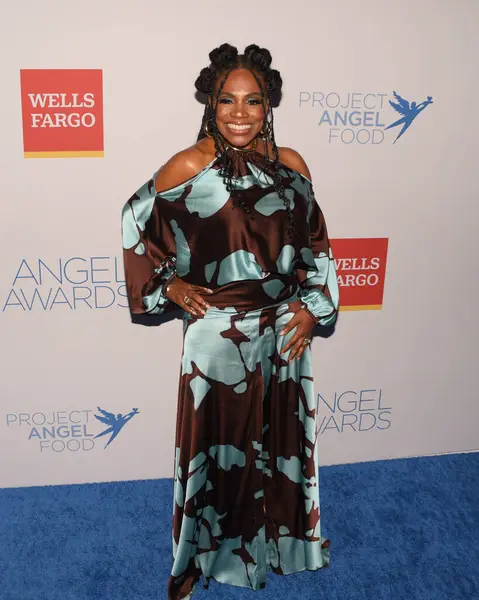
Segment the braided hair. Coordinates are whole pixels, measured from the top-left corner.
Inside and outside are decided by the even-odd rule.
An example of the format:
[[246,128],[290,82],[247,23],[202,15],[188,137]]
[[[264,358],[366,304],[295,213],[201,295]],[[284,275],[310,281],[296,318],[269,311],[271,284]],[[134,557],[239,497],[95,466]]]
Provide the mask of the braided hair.
[[[220,171],[227,189],[231,194],[235,208],[239,206],[254,220],[254,215],[249,207],[244,201],[241,194],[236,193],[234,183],[235,163],[231,156],[226,152],[227,146],[223,137],[219,132],[216,121],[216,109],[219,97],[228,77],[233,70],[240,68],[248,69],[254,77],[258,85],[265,116],[263,124],[262,133],[266,142],[270,141],[274,157],[269,157],[269,144],[265,143],[265,165],[269,159],[273,161],[273,187],[282,200],[288,214],[289,224],[287,228],[287,234],[293,237],[296,233],[290,201],[285,192],[282,180],[278,149],[275,138],[274,129],[273,106],[277,106],[281,95],[282,81],[279,71],[270,67],[272,60],[270,52],[266,49],[253,44],[246,47],[243,54],[239,55],[236,47],[225,43],[209,52],[211,64],[201,70],[199,75],[195,82],[196,89],[207,97],[205,108],[200,129],[197,140],[201,140],[209,134],[213,137],[217,156],[222,156]],[[215,95],[215,85],[220,81]]]

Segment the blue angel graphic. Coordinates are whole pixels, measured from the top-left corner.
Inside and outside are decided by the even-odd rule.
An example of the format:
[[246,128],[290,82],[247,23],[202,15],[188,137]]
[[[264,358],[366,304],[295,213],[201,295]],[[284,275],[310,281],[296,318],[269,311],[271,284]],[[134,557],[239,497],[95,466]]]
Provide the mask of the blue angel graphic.
[[97,420],[109,426],[109,427],[94,437],[95,439],[105,435],[112,434],[105,447],[106,448],[117,436],[126,423],[137,414],[139,413],[138,408],[133,408],[131,412],[125,415],[119,414],[115,415],[98,407],[98,411],[104,416],[94,415]]
[[393,93],[397,103],[389,101],[390,105],[400,114],[404,116],[384,129],[386,130],[402,124],[403,126],[400,132],[393,143],[395,143],[405,132],[410,126],[419,113],[426,108],[429,104],[433,103],[432,97],[428,96],[427,100],[419,104],[413,101],[411,104],[400,96],[394,91]]

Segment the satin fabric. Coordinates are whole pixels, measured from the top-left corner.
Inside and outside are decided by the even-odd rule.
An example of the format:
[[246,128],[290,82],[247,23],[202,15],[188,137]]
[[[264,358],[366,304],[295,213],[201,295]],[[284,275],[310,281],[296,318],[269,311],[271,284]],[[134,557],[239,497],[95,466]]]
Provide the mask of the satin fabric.
[[[125,271],[131,315],[147,317],[179,310],[165,295],[165,283],[175,273],[186,281],[215,290],[207,300],[212,306],[201,319],[182,311],[183,337],[176,430],[172,542],[173,562],[168,588],[168,600],[190,598],[202,576],[207,587],[209,579],[257,590],[265,586],[268,570],[282,575],[329,565],[329,540],[321,535],[316,434],[316,407],[309,345],[300,359],[288,363],[288,354],[280,352],[295,331],[281,336],[281,329],[304,304],[320,325],[332,325],[337,317],[339,298],[335,267],[323,214],[315,199],[311,182],[294,170],[281,165],[283,187],[292,207],[297,233],[293,240],[287,236],[288,215],[273,186],[274,165],[256,152],[241,156],[234,182],[237,190],[234,201],[221,176],[221,156],[191,179],[165,192],[155,193],[155,174],[124,204],[122,225]],[[250,215],[237,203],[238,196],[250,210]]]

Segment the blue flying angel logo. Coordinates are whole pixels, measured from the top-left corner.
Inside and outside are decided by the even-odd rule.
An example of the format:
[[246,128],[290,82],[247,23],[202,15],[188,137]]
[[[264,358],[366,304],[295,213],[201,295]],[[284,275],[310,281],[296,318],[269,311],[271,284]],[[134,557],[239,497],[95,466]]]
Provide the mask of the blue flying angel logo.
[[105,446],[105,448],[116,438],[122,429],[129,420],[139,413],[138,408],[133,408],[131,412],[125,415],[120,413],[116,415],[105,410],[99,407],[97,407],[101,415],[94,415],[97,420],[109,426],[103,431],[94,437],[94,439],[110,434],[112,435]]
[[414,101],[410,103],[394,91],[393,93],[397,102],[389,101],[389,103],[402,117],[384,129],[390,129],[399,125],[403,125],[399,133],[393,143],[394,143],[405,133],[419,113],[423,111],[429,104],[433,103],[432,97],[428,96],[426,101],[418,104]]

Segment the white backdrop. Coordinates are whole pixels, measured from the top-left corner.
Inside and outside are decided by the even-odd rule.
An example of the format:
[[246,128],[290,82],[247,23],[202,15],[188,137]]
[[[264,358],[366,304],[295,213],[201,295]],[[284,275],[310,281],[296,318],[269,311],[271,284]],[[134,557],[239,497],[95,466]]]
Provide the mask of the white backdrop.
[[[181,324],[178,320],[153,329],[131,324],[122,292],[120,214],[124,202],[171,154],[195,142],[203,108],[194,98],[194,81],[210,50],[226,40],[242,49],[252,42],[269,48],[284,80],[284,95],[275,120],[278,144],[298,149],[310,166],[318,201],[324,210],[331,238],[389,238],[383,309],[341,312],[335,336],[313,342],[319,410],[319,456],[322,465],[479,449],[477,387],[478,291],[476,235],[478,222],[477,109],[478,3],[467,0],[344,1],[243,1],[240,5],[188,0],[177,3],[148,0],[69,3],[52,0],[26,0],[1,6],[2,61],[2,209],[0,245],[0,487],[172,477],[177,388],[181,348]],[[104,158],[23,158],[20,69],[81,69],[103,70]],[[374,102],[382,143],[344,143],[337,135],[347,136],[342,125],[334,133],[324,119],[323,95],[344,105],[353,92],[361,114]],[[392,108],[393,90],[412,103],[434,98],[395,144],[398,128],[384,129],[400,117]],[[93,437],[106,429],[97,407],[122,416],[139,409],[105,450],[109,436]],[[38,300],[61,287],[66,300],[43,308]],[[72,308],[71,294],[96,294],[99,309],[80,301]],[[61,284],[44,267],[39,281],[39,259],[58,277],[59,259],[65,267]],[[316,103],[299,102],[316,92]]]

